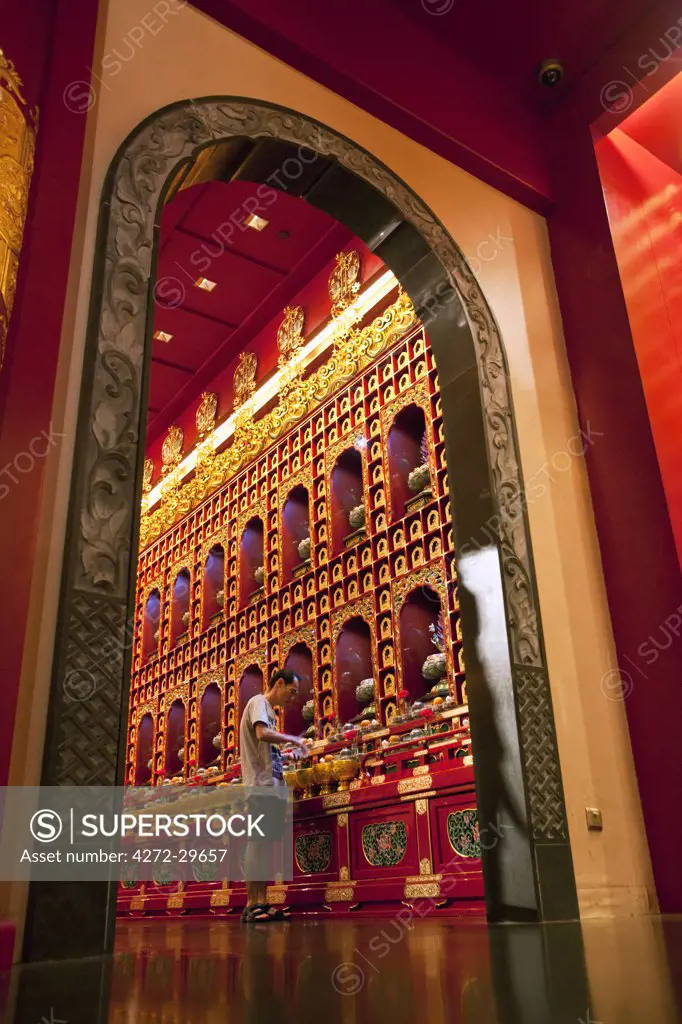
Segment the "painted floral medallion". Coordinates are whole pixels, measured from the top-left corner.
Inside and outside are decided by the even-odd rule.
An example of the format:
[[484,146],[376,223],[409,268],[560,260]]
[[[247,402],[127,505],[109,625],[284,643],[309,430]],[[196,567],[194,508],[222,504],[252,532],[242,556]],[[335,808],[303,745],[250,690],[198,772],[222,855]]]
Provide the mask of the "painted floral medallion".
[[364,856],[370,865],[378,867],[391,867],[400,863],[405,854],[407,846],[407,830],[404,822],[396,821],[385,821],[364,826],[362,833],[362,845]]
[[476,809],[469,808],[451,813],[447,817],[448,840],[453,850],[462,857],[471,858],[480,858],[479,825]]
[[295,853],[297,866],[302,873],[307,874],[321,873],[328,869],[331,861],[332,845],[331,833],[325,832],[315,832],[296,836]]

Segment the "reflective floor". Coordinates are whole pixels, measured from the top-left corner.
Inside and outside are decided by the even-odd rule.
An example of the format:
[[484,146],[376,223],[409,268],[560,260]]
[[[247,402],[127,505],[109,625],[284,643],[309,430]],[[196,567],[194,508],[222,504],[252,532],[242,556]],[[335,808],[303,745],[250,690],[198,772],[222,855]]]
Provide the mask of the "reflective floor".
[[0,996],[4,1003],[3,1024],[216,1024],[275,1021],[279,1024],[361,1024],[381,1021],[438,1024],[505,1024],[509,1022],[591,1024],[671,1024],[682,1020],[682,919],[640,919],[588,922],[583,925],[504,925],[489,927],[483,923],[412,921],[405,916],[376,922],[318,920],[243,926],[236,921],[119,924],[114,959],[29,967],[14,973]]

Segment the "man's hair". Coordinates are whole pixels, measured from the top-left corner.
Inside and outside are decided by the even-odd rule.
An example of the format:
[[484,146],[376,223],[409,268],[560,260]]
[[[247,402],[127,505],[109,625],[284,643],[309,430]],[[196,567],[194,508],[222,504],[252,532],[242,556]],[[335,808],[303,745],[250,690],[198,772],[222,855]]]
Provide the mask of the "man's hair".
[[277,669],[272,674],[269,681],[268,688],[271,689],[280,679],[287,685],[292,685],[300,679],[296,674],[296,673],[288,669]]

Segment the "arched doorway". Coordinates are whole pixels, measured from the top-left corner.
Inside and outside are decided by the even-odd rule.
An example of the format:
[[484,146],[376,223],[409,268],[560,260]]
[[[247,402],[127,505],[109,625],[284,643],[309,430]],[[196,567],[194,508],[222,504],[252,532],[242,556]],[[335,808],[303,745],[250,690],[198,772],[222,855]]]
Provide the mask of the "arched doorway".
[[[224,97],[178,103],[155,113],[133,132],[114,159],[104,189],[82,389],[82,401],[51,698],[43,785],[110,785],[122,781],[119,763],[121,710],[126,705],[130,655],[127,631],[139,530],[136,508],[142,491],[144,422],[157,225],[162,205],[182,183],[203,181],[252,160],[251,177],[267,190],[286,187],[350,227],[394,271],[428,329],[440,379],[448,465],[456,469],[450,480],[476,774],[480,819],[494,825],[501,805],[509,809],[516,826],[483,855],[489,916],[577,917],[577,903],[560,770],[505,357],[496,323],[460,250],[434,215],[402,181],[355,143],[302,115],[272,105]],[[108,948],[108,907],[115,890],[102,885],[65,890],[54,901],[48,884],[32,888],[26,946],[30,950],[32,921],[58,936],[59,927],[47,928],[50,907],[88,900],[92,928],[101,930],[103,949]],[[86,671],[95,684],[92,701],[76,708],[65,699],[64,681]],[[283,181],[272,172],[290,161],[301,171]],[[117,650],[120,658],[103,657],[104,647]],[[88,770],[83,774],[85,744]]]

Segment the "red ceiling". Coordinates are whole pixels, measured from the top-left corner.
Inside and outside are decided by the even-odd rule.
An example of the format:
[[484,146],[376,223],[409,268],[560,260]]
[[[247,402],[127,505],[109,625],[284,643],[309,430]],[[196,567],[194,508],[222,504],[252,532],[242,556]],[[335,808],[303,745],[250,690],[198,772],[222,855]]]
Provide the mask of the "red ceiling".
[[643,147],[678,173],[682,174],[682,74],[678,74],[619,125],[620,129]]
[[[349,230],[303,200],[280,192],[265,214],[270,224],[261,232],[244,227],[244,202],[253,197],[256,186],[248,181],[210,182],[181,191],[165,208],[162,219],[155,295],[156,299],[154,328],[173,335],[171,342],[153,341],[147,440],[151,442],[170,425],[216,373],[226,366],[323,266],[353,238]],[[218,283],[211,293],[198,289],[194,283],[201,275]]]
[[485,0],[476,4],[454,0],[389,0],[391,5],[424,24],[455,50],[465,49],[468,57],[516,92],[539,104],[549,95],[560,96],[561,92],[538,88],[535,71],[543,60],[553,58],[560,59],[566,71],[565,86],[575,83],[595,62],[608,47],[641,19],[645,5],[641,0],[590,0],[580,3],[570,0],[525,0],[512,4],[495,0]]
[[[363,283],[375,275],[384,265],[346,227],[301,199],[281,192],[264,213],[270,223],[262,233],[243,227],[244,201],[254,196],[254,183],[242,180],[201,184],[178,193],[163,211],[157,273],[154,328],[174,335],[170,342],[153,341],[147,440],[148,455],[159,465],[161,444],[170,424],[177,423],[185,429],[185,451],[193,445],[196,433],[194,418],[202,390],[216,391],[219,396],[218,420],[232,410],[232,377],[239,352],[249,348],[259,359],[257,379],[262,380],[274,369],[277,359],[276,335],[284,306],[298,303],[306,309],[306,335],[312,332],[329,318],[328,281],[337,252],[352,248],[360,252]],[[193,283],[200,275],[218,283],[211,293],[198,289]],[[220,226],[228,243],[220,242]]]
[[[572,109],[580,107],[580,120],[588,126],[604,111],[604,86],[623,77],[627,84],[646,75],[640,61],[650,47],[665,47],[659,41],[671,27],[674,33],[680,14],[678,0],[594,0],[577,4],[572,0],[522,0],[517,4],[488,0],[476,3],[454,0],[347,0],[342,8],[308,0],[191,0],[194,6],[277,57],[426,146],[532,208],[546,213],[553,203],[552,172],[553,149],[546,117],[567,100]],[[559,58],[567,71],[562,86],[550,90],[539,85],[534,72],[545,58]]]

